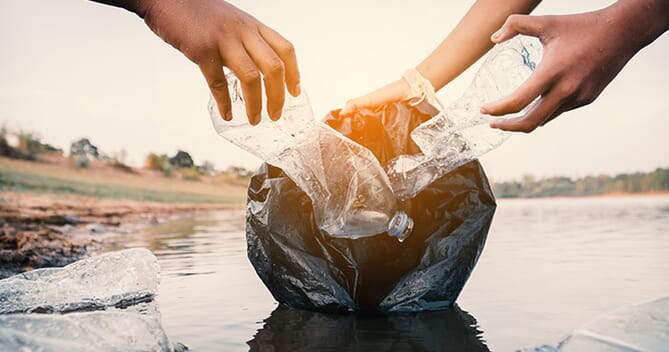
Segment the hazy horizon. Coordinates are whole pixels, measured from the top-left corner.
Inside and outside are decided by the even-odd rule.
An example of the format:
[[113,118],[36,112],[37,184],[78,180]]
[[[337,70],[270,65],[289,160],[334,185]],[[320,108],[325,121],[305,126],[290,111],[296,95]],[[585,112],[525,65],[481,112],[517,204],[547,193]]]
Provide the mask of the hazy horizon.
[[[125,149],[132,165],[141,165],[149,152],[174,154],[178,148],[188,151],[198,163],[209,159],[220,169],[233,165],[255,168],[259,161],[218,136],[211,125],[207,111],[208,90],[197,67],[151,32],[137,16],[122,10],[82,0],[66,1],[7,0],[0,3],[0,42],[6,54],[0,57],[0,105],[0,120],[12,128],[39,132],[44,141],[66,150],[75,139],[86,137],[109,154]],[[250,13],[291,40],[296,47],[304,87],[308,92],[317,118],[342,105],[348,99],[367,92],[395,79],[407,68],[415,65],[436,46],[457,22],[473,2],[419,1],[408,4],[397,1],[367,1],[362,4],[351,0],[329,3],[290,0],[279,3],[267,0],[230,2]],[[481,159],[489,178],[494,181],[517,179],[529,173],[537,177],[594,175],[653,170],[669,166],[669,126],[664,115],[669,111],[665,85],[669,78],[666,62],[669,57],[669,38],[665,35],[637,55],[592,105],[566,114],[530,135],[518,135]],[[576,13],[603,7],[612,1],[569,2],[543,1],[534,14]],[[447,103],[458,97],[471,80],[478,66],[476,65],[438,94]]]

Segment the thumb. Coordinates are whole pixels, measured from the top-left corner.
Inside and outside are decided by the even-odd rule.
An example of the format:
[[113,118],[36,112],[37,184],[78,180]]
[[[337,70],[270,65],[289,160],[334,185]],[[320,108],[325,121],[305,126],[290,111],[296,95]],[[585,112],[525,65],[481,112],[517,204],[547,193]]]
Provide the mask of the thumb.
[[540,37],[542,33],[544,25],[543,26],[544,16],[514,15],[510,15],[500,29],[491,35],[491,41],[495,43],[499,43],[507,40],[519,34],[522,34],[536,37]]
[[346,116],[351,114],[360,109],[380,106],[389,103],[409,99],[411,94],[410,88],[404,80],[399,80],[389,84],[366,95],[352,99],[346,102],[345,106],[340,113],[341,115]]

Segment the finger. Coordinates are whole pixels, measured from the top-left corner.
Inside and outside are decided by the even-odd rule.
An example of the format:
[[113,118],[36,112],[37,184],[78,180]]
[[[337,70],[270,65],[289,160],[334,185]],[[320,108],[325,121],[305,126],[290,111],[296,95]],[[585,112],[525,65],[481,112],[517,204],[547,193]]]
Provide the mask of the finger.
[[528,133],[533,131],[557,111],[562,106],[563,98],[555,94],[549,94],[540,98],[529,110],[525,115],[515,118],[501,119],[491,122],[490,127],[497,128],[508,131],[523,132]]
[[238,48],[226,49],[228,55],[223,57],[223,62],[235,75],[240,81],[242,92],[246,105],[246,111],[249,121],[252,125],[256,125],[261,121],[262,99],[261,95],[262,93],[261,76],[259,70],[246,51],[242,46]]
[[267,98],[267,111],[271,119],[275,121],[280,118],[285,98],[284,73],[284,65],[282,61],[270,46],[266,43],[262,37],[258,35],[254,35],[244,41],[244,45],[251,58],[262,73],[265,86],[265,91]]
[[219,57],[208,60],[204,60],[198,64],[199,67],[207,82],[213,97],[216,102],[220,114],[224,120],[228,121],[232,120],[231,102],[228,90],[227,81],[223,69],[223,65]]
[[512,93],[508,96],[497,101],[484,104],[480,110],[481,113],[495,116],[499,116],[518,112],[522,110],[538,97],[549,89],[551,81],[545,72],[540,66],[527,80]]
[[344,116],[352,114],[354,112],[363,108],[369,108],[383,105],[391,102],[402,101],[410,98],[410,89],[407,83],[403,80],[400,80],[393,82],[366,95],[347,101],[343,110],[339,113]]
[[541,16],[517,15],[515,14],[508,17],[502,27],[491,36],[491,41],[498,43],[508,40],[518,34],[523,34],[538,37],[540,37],[543,31],[543,25],[545,18]]
[[542,127],[559,116],[566,111],[570,110],[572,109],[568,109],[565,105],[563,105],[559,108],[545,120],[539,125]]
[[295,49],[292,43],[287,40],[271,28],[264,26],[259,26],[259,33],[264,38],[274,51],[281,59],[284,65],[285,71],[285,80],[287,88],[290,94],[295,97],[300,94],[300,75],[295,52]]

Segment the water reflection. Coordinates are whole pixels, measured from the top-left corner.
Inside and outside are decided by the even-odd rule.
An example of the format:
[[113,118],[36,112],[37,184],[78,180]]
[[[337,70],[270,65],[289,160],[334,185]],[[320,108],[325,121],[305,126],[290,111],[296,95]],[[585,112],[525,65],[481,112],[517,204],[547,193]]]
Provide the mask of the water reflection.
[[474,317],[457,306],[445,311],[385,316],[364,316],[325,314],[296,309],[280,304],[264,322],[263,326],[248,343],[251,351],[417,351],[490,351],[481,337],[482,333]]
[[141,247],[148,248],[158,257],[161,267],[161,276],[177,276],[206,275],[214,273],[213,267],[217,258],[245,250],[244,233],[244,211],[232,210],[230,211],[198,213],[185,216],[178,216],[143,229],[135,233],[122,234],[107,240],[103,245],[104,251],[114,251],[126,248]]

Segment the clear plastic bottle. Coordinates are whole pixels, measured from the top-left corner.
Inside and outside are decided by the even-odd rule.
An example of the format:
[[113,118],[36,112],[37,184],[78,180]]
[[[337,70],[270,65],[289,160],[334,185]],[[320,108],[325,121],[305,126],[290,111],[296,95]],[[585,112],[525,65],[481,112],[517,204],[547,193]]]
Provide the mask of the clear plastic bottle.
[[[417,127],[410,135],[422,153],[413,155],[403,155],[391,160],[386,169],[396,196],[400,199],[412,198],[431,183],[445,174],[499,146],[510,137],[510,133],[489,127],[490,117],[480,113],[480,108],[484,103],[498,100],[512,93],[530,76],[541,59],[542,49],[540,41],[533,37],[519,35],[494,47],[489,53],[473,81],[463,95],[436,116]],[[506,117],[518,116],[514,114]]]
[[408,237],[413,227],[413,221],[407,214],[399,210],[387,176],[374,155],[367,149],[343,136],[322,122],[315,120],[307,95],[303,91],[297,98],[287,94],[281,118],[277,121],[271,121],[264,110],[261,122],[255,126],[249,125],[245,110],[245,104],[238,79],[230,72],[225,70],[231,97],[233,118],[230,122],[223,120],[214,101],[210,99],[209,110],[214,127],[221,136],[270,164],[280,168],[311,198],[314,215],[321,231],[331,236],[354,239],[380,234],[385,232],[401,241]]

